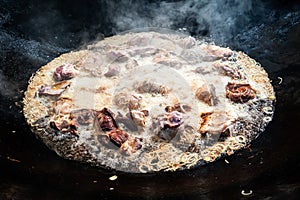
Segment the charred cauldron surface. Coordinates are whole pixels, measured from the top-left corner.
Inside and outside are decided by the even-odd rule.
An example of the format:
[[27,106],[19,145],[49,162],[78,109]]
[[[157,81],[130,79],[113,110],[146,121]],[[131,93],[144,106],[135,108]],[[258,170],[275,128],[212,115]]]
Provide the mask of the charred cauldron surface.
[[[218,12],[222,6],[226,10],[234,10],[240,6],[236,1],[224,1],[224,5],[208,7],[215,4],[202,1],[190,1],[186,4],[179,1],[147,1],[142,4],[137,3],[102,1],[85,4],[79,1],[58,3],[54,1],[45,1],[37,3],[33,0],[28,2],[18,1],[0,1],[1,72],[0,76],[1,84],[1,126],[3,131],[0,137],[0,158],[2,175],[0,184],[1,198],[7,199],[14,198],[26,199],[39,198],[58,199],[63,197],[78,198],[121,197],[127,199],[148,197],[164,199],[171,198],[222,198],[226,197],[239,198],[243,197],[240,191],[248,192],[252,190],[251,198],[270,198],[279,199],[289,197],[296,199],[299,190],[299,178],[298,174],[299,162],[298,127],[299,111],[299,50],[300,45],[299,6],[297,1],[250,1],[244,15],[240,17],[229,12]],[[272,79],[277,98],[276,113],[269,127],[247,150],[227,159],[228,163],[221,160],[210,167],[171,174],[148,175],[142,176],[119,174],[115,181],[110,181],[109,177],[115,172],[98,170],[62,160],[39,143],[30,133],[21,114],[19,104],[28,79],[35,70],[61,53],[77,48],[78,44],[90,41],[99,33],[109,36],[125,27],[133,28],[145,25],[150,26],[165,24],[164,18],[169,22],[192,21],[187,30],[194,26],[194,36],[208,35],[218,44],[242,50],[262,64]],[[223,22],[215,23],[198,18],[208,8],[212,11],[210,16],[220,15]],[[184,8],[197,8],[197,12],[174,12],[174,7],[185,4]],[[140,19],[132,23],[126,23],[122,20],[113,20],[107,13],[108,11],[118,19]],[[239,19],[232,23],[225,19]],[[173,23],[172,28],[182,28]],[[165,9],[169,12],[162,12],[158,9]],[[142,17],[136,18],[135,13]],[[144,8],[148,12],[141,12]],[[178,188],[174,187],[178,182]],[[218,29],[223,26],[224,30]]]

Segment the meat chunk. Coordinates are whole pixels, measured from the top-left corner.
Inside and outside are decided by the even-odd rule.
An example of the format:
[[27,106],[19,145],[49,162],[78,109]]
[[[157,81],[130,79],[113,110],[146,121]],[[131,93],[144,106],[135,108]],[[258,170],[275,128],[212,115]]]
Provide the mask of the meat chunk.
[[125,142],[127,141],[129,136],[128,133],[120,129],[114,129],[110,131],[107,134],[112,142],[118,146],[119,147]]
[[206,86],[205,84],[203,85],[197,89],[195,95],[197,99],[211,106],[217,104],[218,100],[215,93],[215,89],[213,85]]
[[134,59],[131,59],[127,61],[125,67],[127,70],[131,70],[139,66],[138,62]]
[[216,112],[204,113],[201,114],[202,123],[201,124],[199,132],[202,134],[210,133],[211,134],[221,134],[236,120],[237,116],[231,112],[217,111]]
[[241,79],[242,77],[242,76],[237,67],[231,66],[229,66],[229,65],[225,63],[215,62],[214,65],[217,69],[218,70],[224,74],[232,78],[237,79]]
[[164,128],[175,128],[181,125],[184,121],[183,114],[177,111],[174,111],[170,113],[167,113],[163,119],[163,124]]
[[56,81],[60,81],[70,79],[77,75],[78,73],[78,71],[76,70],[74,65],[72,64],[66,63],[68,64],[59,65],[61,66],[57,67],[53,75],[53,76]]
[[121,148],[120,146],[121,153],[122,153],[129,156],[130,155],[134,153],[138,150],[142,148],[142,143],[141,145],[142,139],[140,138],[133,138],[135,139],[128,140],[122,144]]
[[145,112],[133,110],[134,111],[129,112],[131,113],[131,116],[134,121],[137,125],[142,126],[144,127],[146,122],[145,123],[146,119]]
[[209,91],[207,86],[205,85],[202,86],[196,90],[196,96],[198,100],[202,101],[207,104],[210,105],[211,105],[211,95]]
[[232,55],[233,55],[233,51],[228,48],[225,48],[213,45],[203,45],[201,46],[203,50],[207,52],[211,57],[211,58],[215,60],[219,59],[224,58],[226,59]]
[[112,65],[114,64],[110,65],[109,64],[108,71],[103,75],[107,77],[112,77],[118,75],[120,71],[120,67],[117,65]]
[[169,93],[170,89],[165,86],[155,83],[151,81],[144,81],[142,84],[138,85],[137,90],[138,92],[143,93],[149,93],[165,95]]
[[110,131],[118,128],[118,126],[114,118],[114,115],[109,109],[105,108],[103,109],[97,113],[97,120],[98,124],[102,131]]
[[244,84],[232,83],[228,83],[226,87],[226,97],[228,98],[232,101],[236,103],[245,103],[250,100],[254,98],[255,96],[256,91],[249,85],[251,84]]
[[95,111],[90,109],[82,109],[78,110],[75,110],[71,112],[71,119],[73,120],[80,125],[89,125],[93,123],[94,121],[95,115]]
[[59,98],[54,104],[54,112],[56,115],[63,114],[67,114],[71,113],[73,105],[73,103],[72,99],[68,98]]
[[178,132],[179,131],[179,127],[183,124],[184,120],[184,118],[183,114],[177,111],[173,111],[173,112],[165,114],[165,115],[157,117],[158,118],[153,121],[153,130],[156,131],[157,131],[157,136],[162,139],[166,140],[170,140],[174,138]]
[[119,51],[116,51],[112,50],[108,52],[107,55],[111,60],[122,63],[128,61],[129,57],[125,54]]
[[129,102],[129,109],[138,109],[141,105],[142,99],[143,99],[141,95],[131,95]]
[[181,105],[180,103],[176,103],[178,104],[175,104],[172,106],[169,105],[165,107],[165,111],[167,112],[171,112],[176,111],[183,113],[191,111],[192,108],[188,105]]
[[62,94],[71,83],[67,81],[61,81],[63,82],[59,82],[51,86],[46,85],[42,85],[38,90],[38,94],[40,95],[53,96],[58,96]]
[[113,100],[114,106],[115,104],[118,108],[123,109],[128,109],[129,101],[131,99],[131,95],[127,93],[119,92],[120,93],[116,93]]
[[62,133],[66,133],[77,134],[77,127],[76,125],[73,121],[69,120],[62,120],[64,121],[59,122],[61,121],[51,121],[50,123],[50,127],[61,132]]
[[179,69],[184,65],[184,62],[183,62],[176,57],[177,56],[171,53],[166,51],[161,50],[156,54],[154,55],[152,61],[155,63],[160,64],[166,66],[168,66],[172,68]]

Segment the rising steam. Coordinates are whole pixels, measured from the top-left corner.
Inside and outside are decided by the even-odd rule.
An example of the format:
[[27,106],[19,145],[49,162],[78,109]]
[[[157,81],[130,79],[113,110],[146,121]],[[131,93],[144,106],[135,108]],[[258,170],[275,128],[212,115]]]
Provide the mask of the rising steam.
[[[168,28],[174,30],[183,30],[195,37],[206,39],[222,46],[228,46],[235,50],[242,50],[261,61],[268,55],[273,56],[274,60],[266,60],[267,66],[280,66],[281,61],[277,59],[278,48],[285,49],[284,44],[290,29],[298,24],[300,20],[299,7],[286,11],[279,11],[273,8],[271,1],[261,0],[244,1],[234,0],[149,0],[142,1],[136,0],[122,0],[118,1],[106,0],[101,0],[89,2],[82,0],[75,1],[71,0],[59,1],[47,0],[43,1],[31,0],[25,2],[14,0],[1,0],[0,5],[0,46],[1,58],[0,81],[2,85],[16,85],[13,87],[25,89],[27,81],[33,72],[62,53],[77,49],[101,36],[109,36],[132,29],[150,27]],[[12,95],[11,86],[1,87],[1,95]],[[296,57],[290,62],[299,62]],[[294,52],[284,52],[288,56]],[[280,69],[275,67],[269,67],[273,70]],[[293,44],[300,44],[295,41]]]
[[185,29],[194,36],[207,36],[221,42],[227,41],[232,38],[246,26],[249,24],[255,15],[263,15],[264,13],[259,11],[264,10],[264,5],[260,0],[250,1],[228,0],[230,1],[210,0],[165,1],[151,1],[147,3],[143,1],[132,1],[122,0],[117,3],[110,1],[106,2],[108,10],[112,11],[110,16],[112,21],[115,25],[114,29],[117,31],[124,31],[130,29],[145,27],[160,27],[173,29],[177,29],[181,28]]

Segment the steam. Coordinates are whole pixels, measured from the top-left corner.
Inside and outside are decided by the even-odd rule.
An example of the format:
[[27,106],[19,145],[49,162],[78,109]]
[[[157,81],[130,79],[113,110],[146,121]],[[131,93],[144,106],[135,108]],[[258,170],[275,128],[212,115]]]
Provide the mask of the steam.
[[[91,2],[66,0],[62,2],[58,1],[46,0],[42,2],[34,0],[24,2],[17,0],[2,0],[0,4],[0,61],[1,65],[0,72],[0,85],[14,85],[14,87],[5,86],[0,89],[1,95],[13,95],[12,88],[20,88],[25,89],[27,81],[33,72],[62,53],[78,49],[98,38],[109,36],[132,29],[150,27],[166,28],[174,30],[184,31],[197,38],[204,38],[222,46],[228,46],[236,50],[241,50],[256,58],[265,59],[267,54],[269,57],[265,62],[267,66],[276,66],[271,69],[277,71],[283,62],[300,63],[299,58],[295,57],[290,61],[288,57],[295,54],[294,49],[289,52],[285,52],[286,57],[278,57],[276,51],[287,49],[283,45],[291,28],[296,26],[300,21],[299,7],[286,11],[276,11],[272,6],[273,4],[265,0],[253,0],[249,1],[231,0],[148,0],[143,1],[133,0],[122,0],[118,1],[106,0],[100,0]],[[300,45],[296,40],[289,43]]]
[[228,0],[230,1],[210,0],[165,1],[148,3],[142,1],[130,1],[122,0],[117,3],[112,1],[107,1],[108,10],[112,11],[110,17],[115,26],[114,28],[116,32],[124,31],[130,29],[145,27],[160,27],[174,29],[182,28],[194,36],[207,36],[218,42],[225,42],[231,39],[253,19],[253,15],[254,8],[258,14],[259,13],[263,14],[263,12],[259,12],[264,9],[264,5],[260,0],[250,1]]
[[[196,38],[203,39],[221,46],[229,47],[233,49],[243,51],[258,61],[270,71],[275,72],[281,69],[284,63],[300,63],[300,59],[295,55],[299,55],[299,41],[291,38],[300,38],[290,32],[300,21],[300,17],[299,6],[295,6],[291,9],[274,9],[274,3],[262,0],[243,1],[237,0],[188,0],[184,1],[178,0],[152,1],[139,1],[129,0],[113,1],[105,0],[105,6],[108,11],[106,16],[112,24],[111,30],[114,34],[132,29],[148,27],[156,27],[165,28],[182,31],[183,30]],[[297,48],[290,48],[296,44]],[[293,35],[293,37],[287,37],[287,35]]]

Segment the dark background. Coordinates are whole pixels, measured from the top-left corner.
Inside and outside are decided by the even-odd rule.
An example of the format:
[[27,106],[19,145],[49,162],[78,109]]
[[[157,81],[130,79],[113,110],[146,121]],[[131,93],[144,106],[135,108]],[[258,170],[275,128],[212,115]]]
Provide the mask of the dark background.
[[[183,1],[177,0],[115,1],[103,0],[93,1],[67,0],[63,1],[47,0],[42,1],[34,0],[23,1],[19,0],[0,0],[0,121],[0,199],[108,199],[113,198],[122,199],[243,199],[299,199],[300,184],[299,177],[300,162],[299,132],[300,82],[300,5],[298,1],[280,1],[254,0],[250,1],[226,0],[222,1],[214,0],[191,0]],[[229,164],[222,159],[214,163],[191,170],[171,173],[145,174],[128,174],[94,168],[75,162],[64,160],[48,149],[33,136],[25,122],[22,113],[22,98],[29,78],[37,69],[61,54],[73,50],[77,50],[96,40],[135,28],[160,27],[188,33],[195,37],[213,42],[219,45],[246,52],[249,56],[259,61],[268,73],[276,93],[277,100],[274,118],[265,131],[246,149],[226,158]],[[254,192],[249,196],[242,196],[241,190]],[[118,179],[112,182],[108,178],[114,174],[118,174]],[[282,84],[278,77],[282,78]]]

